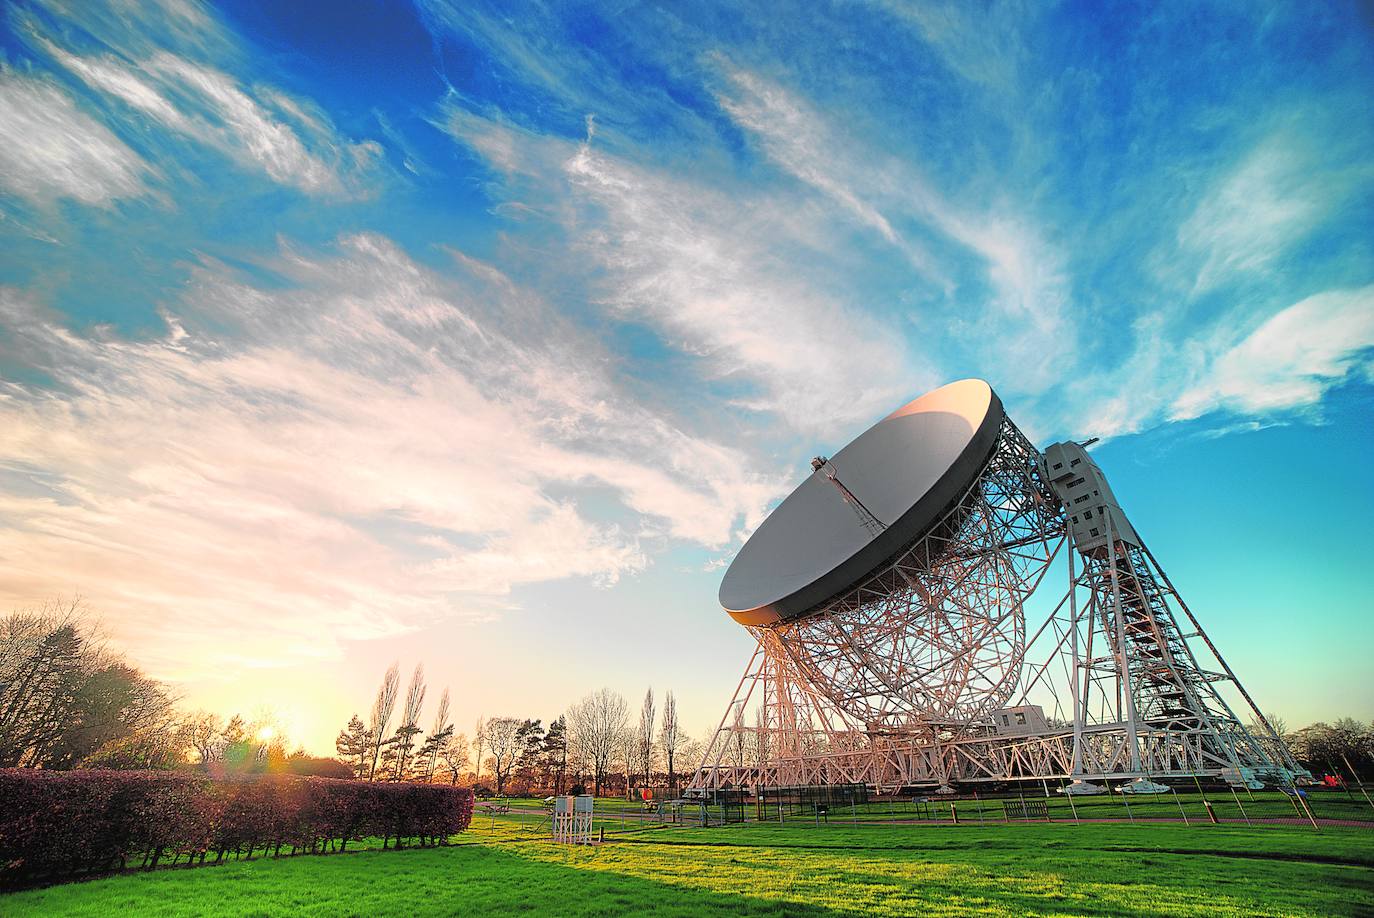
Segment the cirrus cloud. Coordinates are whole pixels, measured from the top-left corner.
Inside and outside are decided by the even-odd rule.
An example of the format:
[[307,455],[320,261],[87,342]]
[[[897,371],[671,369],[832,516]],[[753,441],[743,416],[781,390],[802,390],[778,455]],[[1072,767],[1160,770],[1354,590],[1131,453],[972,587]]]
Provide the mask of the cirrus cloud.
[[[273,662],[334,653],[339,641],[396,633],[442,617],[496,615],[519,585],[580,576],[608,585],[647,566],[650,546],[669,540],[719,547],[755,523],[779,484],[750,471],[747,457],[676,426],[603,375],[595,342],[568,328],[550,339],[513,336],[506,330],[560,325],[547,306],[492,270],[466,258],[466,282],[445,279],[414,262],[382,236],[341,239],[339,255],[323,257],[286,249],[269,266],[283,282],[271,290],[238,280],[224,265],[205,260],[161,337],[139,341],[70,332],[16,290],[5,291],[0,316],[10,342],[1,356],[25,361],[54,380],[43,389],[9,381],[0,395],[0,422],[9,434],[0,450],[0,581],[10,602],[61,591],[76,570],[96,601],[161,672],[177,673],[177,655],[195,644],[195,658]],[[601,519],[578,494],[608,494],[623,510],[615,521]]]

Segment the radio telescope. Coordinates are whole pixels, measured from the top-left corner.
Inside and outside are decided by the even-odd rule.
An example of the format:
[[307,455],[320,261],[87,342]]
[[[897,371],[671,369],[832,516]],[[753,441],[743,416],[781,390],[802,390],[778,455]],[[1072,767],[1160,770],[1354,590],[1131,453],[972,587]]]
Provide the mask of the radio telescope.
[[[1156,778],[1208,775],[1251,784],[1261,776],[1290,781],[1301,770],[1272,730],[1259,738],[1243,725],[1221,692],[1228,686],[1261,725],[1266,722],[1132,527],[1083,444],[1060,442],[1041,453],[1020,432],[987,382],[972,379],[948,384],[894,411],[833,456],[812,459],[810,475],[766,519],[737,554],[720,586],[720,603],[758,644],[690,788],[697,791],[723,786],[864,783],[881,788],[1069,777],[1077,790],[1093,791],[1092,779],[1135,778],[1147,790]],[[1048,618],[1029,629],[1025,607],[1061,551],[1067,556],[1069,587]],[[1204,669],[1190,641],[1199,642],[1213,669]]]

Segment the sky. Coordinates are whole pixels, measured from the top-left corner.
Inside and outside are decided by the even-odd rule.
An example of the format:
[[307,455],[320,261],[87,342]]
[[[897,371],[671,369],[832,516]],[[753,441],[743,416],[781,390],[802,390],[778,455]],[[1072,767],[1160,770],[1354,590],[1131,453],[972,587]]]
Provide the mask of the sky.
[[233,3],[13,0],[0,22],[0,610],[82,595],[116,645],[194,708],[274,713],[295,739],[324,754],[352,712],[365,712],[386,665],[425,663],[433,696],[447,684],[461,731],[483,714],[551,718],[591,689],[674,691],[690,733],[713,728],[751,652],[751,640],[716,604],[718,580],[745,537],[810,468],[895,406],[951,379],[986,377],[1035,443],[1100,436],[1094,453],[1133,522],[1258,703],[1294,724],[1374,714],[1374,605],[1367,577],[1374,478],[1374,27],[1368,3],[1103,3],[507,4],[441,0]]

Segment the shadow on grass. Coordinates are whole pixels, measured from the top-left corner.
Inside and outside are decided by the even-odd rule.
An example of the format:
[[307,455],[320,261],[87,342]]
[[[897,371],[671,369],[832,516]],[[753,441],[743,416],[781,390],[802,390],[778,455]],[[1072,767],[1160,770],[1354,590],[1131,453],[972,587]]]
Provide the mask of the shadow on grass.
[[0,896],[0,912],[9,918],[32,916],[104,916],[119,914],[159,916],[269,915],[350,916],[508,915],[522,913],[592,916],[651,913],[657,918],[683,918],[700,915],[820,918],[836,912],[819,906],[686,888],[614,872],[581,869],[524,857],[480,843],[466,843],[450,847],[390,852],[369,851],[336,856],[230,863],[216,867],[121,876]]

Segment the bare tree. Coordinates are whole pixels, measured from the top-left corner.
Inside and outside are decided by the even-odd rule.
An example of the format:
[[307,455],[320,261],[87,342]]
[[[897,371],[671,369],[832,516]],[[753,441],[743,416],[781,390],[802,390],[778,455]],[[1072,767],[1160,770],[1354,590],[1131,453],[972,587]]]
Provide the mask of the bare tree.
[[441,749],[453,735],[454,725],[448,721],[450,704],[450,698],[447,686],[441,696],[433,727],[422,748],[422,756],[425,780],[431,782]]
[[769,759],[770,749],[769,732],[765,708],[761,706],[756,710],[755,726],[751,751],[755,760],[755,765],[761,769]]
[[678,758],[689,765],[694,775],[696,769],[702,762],[707,753],[707,744],[697,739],[690,737],[684,737],[680,744],[678,751]]
[[417,664],[409,684],[401,723],[397,730],[393,740],[397,752],[394,779],[400,781],[407,777],[407,767],[410,762],[410,755],[414,745],[415,736],[422,732],[418,724],[426,692],[426,685],[423,672],[423,664]]
[[461,733],[450,737],[440,748],[439,755],[450,774],[452,785],[456,785],[461,777],[462,770],[467,766],[469,758],[469,742],[466,735]]
[[1277,715],[1271,713],[1267,713],[1260,716],[1256,716],[1248,726],[1250,730],[1255,736],[1267,738],[1274,734],[1281,740],[1287,735],[1288,731],[1286,721]]
[[625,779],[625,794],[627,799],[633,799],[633,783],[632,778],[638,758],[638,745],[636,731],[627,725],[620,733],[618,745],[622,751],[623,770]]
[[380,686],[370,715],[369,730],[373,738],[372,762],[368,774],[368,780],[374,780],[378,764],[383,748],[387,743],[386,736],[393,713],[399,689],[399,661],[389,667]]
[[474,783],[480,780],[480,775],[483,762],[483,754],[486,746],[487,736],[486,725],[483,718],[479,717],[475,727],[474,740],[475,753],[474,774]]
[[742,705],[736,707],[734,711],[730,745],[733,756],[733,763],[736,768],[741,768],[745,765],[746,734],[744,714],[744,709]]
[[497,717],[489,720],[486,725],[486,741],[491,754],[490,761],[496,782],[496,792],[498,796],[503,793],[505,783],[523,747],[523,736],[520,731],[524,721],[508,717]]
[[225,742],[222,733],[225,724],[218,715],[201,710],[188,716],[184,723],[189,741],[198,756],[201,767],[206,769],[217,758]]
[[628,718],[628,707],[624,698],[609,688],[603,688],[586,696],[569,708],[567,715],[570,742],[577,758],[591,765],[594,779],[594,793],[599,795]]
[[682,737],[680,735],[675,697],[671,691],[666,691],[664,700],[659,742],[664,754],[667,770],[668,785],[670,789],[676,787],[675,774],[675,756],[681,744]]
[[654,746],[653,738],[655,715],[655,702],[651,686],[647,691],[643,702],[636,740],[638,760],[642,775],[644,787],[651,784],[652,763]]

